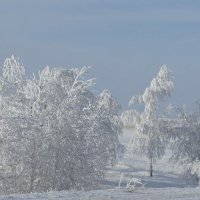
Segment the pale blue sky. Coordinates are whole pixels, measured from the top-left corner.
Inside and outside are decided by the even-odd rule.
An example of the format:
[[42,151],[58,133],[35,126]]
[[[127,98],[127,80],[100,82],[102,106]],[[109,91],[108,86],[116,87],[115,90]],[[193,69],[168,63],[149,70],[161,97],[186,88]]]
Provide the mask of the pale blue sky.
[[175,90],[173,96],[166,102],[171,102],[179,104],[185,103],[191,109],[196,99],[200,98],[200,1],[198,0],[0,0],[0,63],[2,65],[5,58],[13,53],[21,58],[29,73],[35,72],[47,65],[54,67],[70,67],[93,66],[88,76],[97,78],[95,89],[100,92],[104,88],[110,89],[113,94],[121,103],[123,108],[127,108],[129,100],[132,95],[142,93],[144,89],[155,75],[162,64],[167,64],[174,73]]

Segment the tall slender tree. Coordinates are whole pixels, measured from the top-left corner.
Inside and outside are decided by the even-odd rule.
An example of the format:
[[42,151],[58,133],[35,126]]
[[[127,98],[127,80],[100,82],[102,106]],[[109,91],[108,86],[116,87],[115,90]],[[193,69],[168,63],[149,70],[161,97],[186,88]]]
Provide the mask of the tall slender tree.
[[150,162],[150,176],[154,175],[153,174],[153,161],[161,157],[164,153],[165,148],[163,144],[163,138],[161,132],[159,131],[158,116],[158,109],[160,101],[166,96],[170,95],[173,89],[172,76],[166,65],[163,65],[155,78],[151,81],[150,86],[145,89],[144,94],[132,97],[129,104],[131,105],[140,104],[144,105],[144,110],[141,112],[135,110],[137,118],[135,125],[139,139],[139,142],[135,143],[139,145],[137,148],[146,155]]

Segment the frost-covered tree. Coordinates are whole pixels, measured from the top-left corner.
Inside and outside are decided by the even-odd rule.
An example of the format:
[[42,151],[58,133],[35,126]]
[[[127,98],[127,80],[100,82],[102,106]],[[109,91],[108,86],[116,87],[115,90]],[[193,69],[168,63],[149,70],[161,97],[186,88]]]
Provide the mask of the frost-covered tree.
[[25,74],[25,70],[23,65],[19,59],[19,58],[14,56],[13,54],[11,57],[12,58],[6,58],[6,59],[3,66],[3,77],[6,81],[14,83],[16,83],[20,82],[23,78],[23,77]]
[[177,111],[177,116],[174,120],[173,118],[171,125],[166,127],[166,129],[172,141],[171,144],[171,148],[173,152],[172,159],[175,162],[185,167],[187,173],[194,174],[199,178],[200,178],[200,167],[199,163],[200,157],[200,145],[199,147],[200,141],[200,114],[199,112],[189,113],[183,108],[175,108],[174,106],[173,110]]
[[133,128],[133,130],[136,123],[137,125],[138,118],[137,114],[138,115],[137,111],[130,109],[131,110],[127,110],[122,113],[120,117],[121,121],[122,121],[123,127],[129,128]]
[[[99,129],[101,129],[104,136],[105,150],[109,152],[110,156],[109,161],[110,159],[110,164],[113,165],[118,160],[118,156],[122,155],[124,151],[124,147],[120,144],[119,144],[117,135],[123,134],[122,133],[122,124],[120,118],[118,114],[120,109],[120,106],[118,102],[114,98],[109,90],[106,89],[102,91],[98,97],[97,104],[97,110],[98,120],[100,125]],[[106,134],[104,133],[109,133],[110,131],[110,134]],[[112,143],[109,142],[111,139]],[[117,149],[117,151],[114,150]]]
[[53,190],[62,190],[90,188],[96,184],[96,182],[104,178],[104,174],[107,166],[115,163],[122,148],[117,137],[121,132],[121,125],[118,118],[119,106],[109,91],[103,91],[98,97],[93,93],[91,89],[94,83],[94,79],[85,80],[84,75],[87,70],[86,66],[80,69],[75,68],[69,69],[52,68],[46,67],[39,73],[38,77],[27,78],[24,73],[24,69],[19,60],[12,56],[10,59],[6,59],[3,69],[3,74],[0,80],[1,113],[0,125],[1,123],[0,134],[1,147],[0,160],[1,171],[0,174],[0,189],[2,194],[17,193],[37,192]]
[[132,97],[129,104],[132,105],[140,104],[144,105],[144,111],[140,112],[135,110],[135,115],[137,120],[135,120],[135,126],[139,141],[132,145],[138,144],[137,150],[139,150],[146,155],[150,162],[150,176],[152,176],[153,170],[153,161],[160,158],[164,154],[165,148],[164,144],[164,140],[161,133],[159,128],[158,115],[158,108],[160,101],[164,99],[164,97],[168,96],[172,93],[173,87],[172,76],[166,65],[163,65],[155,78],[151,81],[150,86],[145,89],[144,94]]

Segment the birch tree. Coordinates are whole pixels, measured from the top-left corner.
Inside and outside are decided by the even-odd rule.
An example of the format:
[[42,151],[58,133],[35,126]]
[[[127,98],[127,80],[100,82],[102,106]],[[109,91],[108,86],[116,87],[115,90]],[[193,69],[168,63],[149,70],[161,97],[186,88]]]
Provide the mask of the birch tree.
[[138,136],[140,138],[138,143],[132,145],[138,144],[138,149],[149,159],[150,163],[150,176],[154,175],[153,174],[153,162],[160,158],[164,153],[165,149],[164,142],[162,134],[159,130],[158,117],[158,109],[160,101],[164,99],[164,97],[171,95],[173,88],[172,76],[166,65],[163,65],[155,78],[151,82],[148,88],[147,87],[142,95],[134,96],[131,99],[129,105],[133,105],[140,104],[144,105],[144,109],[142,112],[135,110],[136,116],[136,123],[135,125]]

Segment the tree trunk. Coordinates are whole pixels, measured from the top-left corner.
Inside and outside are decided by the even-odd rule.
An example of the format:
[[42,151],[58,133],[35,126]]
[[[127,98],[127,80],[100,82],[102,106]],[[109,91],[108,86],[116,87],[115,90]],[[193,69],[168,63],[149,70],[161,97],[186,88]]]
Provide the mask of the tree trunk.
[[53,178],[54,176],[53,181],[52,189],[54,190],[58,189],[56,188],[57,182],[57,178],[58,166],[59,158],[58,154],[59,154],[57,150],[56,153],[54,167],[54,171]]
[[33,151],[31,157],[31,165],[30,178],[30,182],[29,193],[33,192],[34,186],[34,182],[36,178],[36,173],[35,175],[36,169],[36,162],[35,164],[36,160],[35,162],[36,152],[36,143],[34,140],[33,147]]
[[151,156],[150,161],[150,177],[154,176],[153,175],[153,160]]

